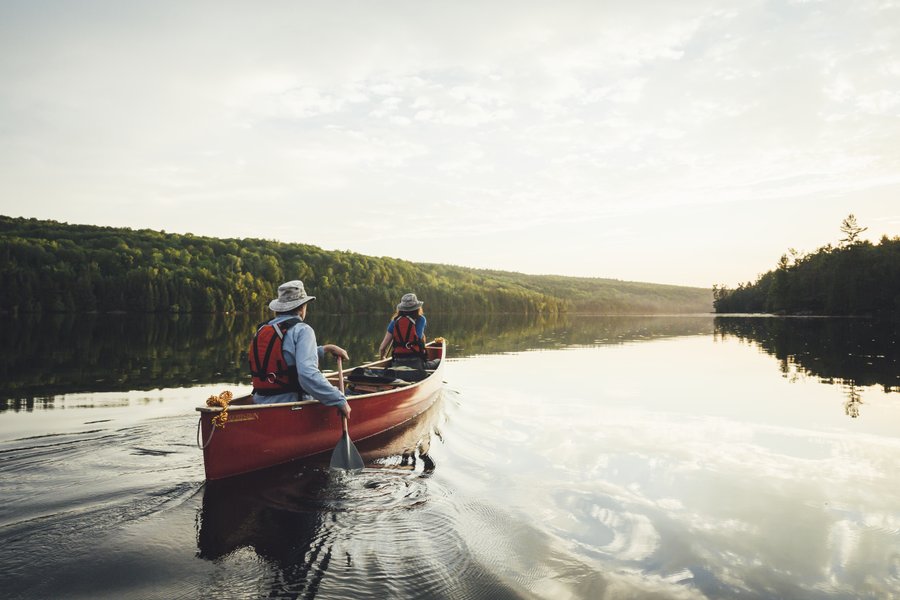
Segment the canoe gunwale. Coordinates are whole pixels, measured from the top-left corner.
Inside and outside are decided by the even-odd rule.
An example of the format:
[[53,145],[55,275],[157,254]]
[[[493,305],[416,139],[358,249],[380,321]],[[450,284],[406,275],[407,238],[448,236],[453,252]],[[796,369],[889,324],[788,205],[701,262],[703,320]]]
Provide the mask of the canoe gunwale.
[[[318,400],[313,399],[286,403],[254,404],[238,404],[240,405],[229,404],[228,411],[254,410],[291,406],[300,406],[321,404]],[[397,388],[391,388],[375,392],[346,396],[348,403],[352,403],[359,400],[364,400],[372,397],[395,393],[399,389],[411,389],[424,383],[429,381],[437,371],[437,369],[426,378],[418,382],[413,383]],[[202,413],[218,413],[224,409],[220,406],[211,407],[205,406],[199,406],[194,409]],[[238,397],[238,399],[249,397],[250,394]]]
[[[429,376],[417,382],[412,382],[401,387],[389,388],[380,391],[346,396],[348,403],[389,394],[396,393],[399,389],[408,390],[422,385],[429,381],[442,370],[443,359],[446,349],[443,345],[432,342],[426,346],[442,348],[441,357],[441,362],[436,369],[429,371]],[[318,400],[312,399],[286,403],[254,404],[229,404],[227,410],[236,411],[270,409],[288,407],[298,407],[321,404]],[[201,413],[219,413],[226,409],[220,406],[199,406],[194,409]],[[348,368],[345,372],[350,372],[355,368],[370,368],[376,365],[387,363],[390,359],[383,359]],[[337,372],[328,371],[323,373],[326,377],[337,376]],[[235,398],[239,400],[249,398],[252,394],[246,394]]]

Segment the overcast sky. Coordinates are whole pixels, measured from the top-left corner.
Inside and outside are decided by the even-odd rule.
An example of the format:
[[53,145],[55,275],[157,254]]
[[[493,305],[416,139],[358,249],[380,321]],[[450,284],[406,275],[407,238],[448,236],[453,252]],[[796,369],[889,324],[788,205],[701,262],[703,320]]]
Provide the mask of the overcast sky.
[[872,238],[900,233],[900,0],[648,0],[571,2],[481,1],[244,2],[0,0],[0,213],[80,223],[157,229],[221,237],[258,237],[412,260],[511,270],[705,286],[750,280],[770,268],[790,246],[804,252],[838,240],[841,219],[853,212]]

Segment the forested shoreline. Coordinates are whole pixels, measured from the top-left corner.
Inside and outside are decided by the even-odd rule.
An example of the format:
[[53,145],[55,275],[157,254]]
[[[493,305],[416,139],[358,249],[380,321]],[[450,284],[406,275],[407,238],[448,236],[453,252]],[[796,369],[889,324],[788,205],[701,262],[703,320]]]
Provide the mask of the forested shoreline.
[[877,244],[857,239],[858,234],[865,229],[857,226],[854,218],[851,214],[841,228],[848,235],[839,246],[826,245],[811,253],[803,255],[792,252],[781,257],[775,269],[762,274],[755,282],[743,284],[732,290],[724,286],[713,286],[714,305],[716,313],[763,313],[805,315],[857,316],[872,315],[896,317],[900,312],[900,238],[883,236]]
[[713,299],[708,289],[602,279],[523,274],[408,261],[341,251],[327,251],[315,246],[258,239],[223,239],[157,231],[69,224],[53,221],[0,216],[0,312],[15,314],[26,312],[263,313],[279,282],[299,277],[318,300],[319,310],[331,313],[365,313],[390,311],[402,294],[413,289],[425,302],[429,312],[453,312],[551,314],[570,312],[629,314],[710,312]]

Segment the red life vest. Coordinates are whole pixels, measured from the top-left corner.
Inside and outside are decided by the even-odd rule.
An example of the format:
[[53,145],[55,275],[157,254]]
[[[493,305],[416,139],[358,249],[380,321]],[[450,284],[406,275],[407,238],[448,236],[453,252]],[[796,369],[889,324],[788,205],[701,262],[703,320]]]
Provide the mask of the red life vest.
[[254,393],[264,396],[274,395],[289,392],[303,393],[303,389],[300,385],[296,367],[285,362],[282,345],[284,336],[289,329],[301,322],[300,318],[292,318],[273,324],[265,323],[260,326],[249,346],[248,357]]
[[392,334],[393,342],[393,356],[400,357],[420,356],[425,357],[425,341],[417,336],[416,325],[420,317],[414,318],[407,316],[399,316],[395,318]]

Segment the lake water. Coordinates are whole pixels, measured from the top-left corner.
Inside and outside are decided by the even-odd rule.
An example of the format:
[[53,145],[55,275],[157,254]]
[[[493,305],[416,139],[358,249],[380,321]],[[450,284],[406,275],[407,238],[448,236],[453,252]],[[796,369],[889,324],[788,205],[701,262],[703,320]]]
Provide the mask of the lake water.
[[[255,324],[248,318],[53,316],[2,320],[0,354],[0,591],[6,598],[885,598],[900,597],[900,338],[896,324],[859,320],[724,317],[429,317],[429,334],[447,337],[449,352],[443,395],[429,412],[395,431],[357,444],[368,466],[360,474],[332,474],[324,456],[234,480],[204,485],[202,454],[196,447],[197,406],[221,390],[246,391],[242,353]],[[344,345],[355,364],[373,357],[385,323],[374,317],[339,318],[310,314],[321,341]]]

